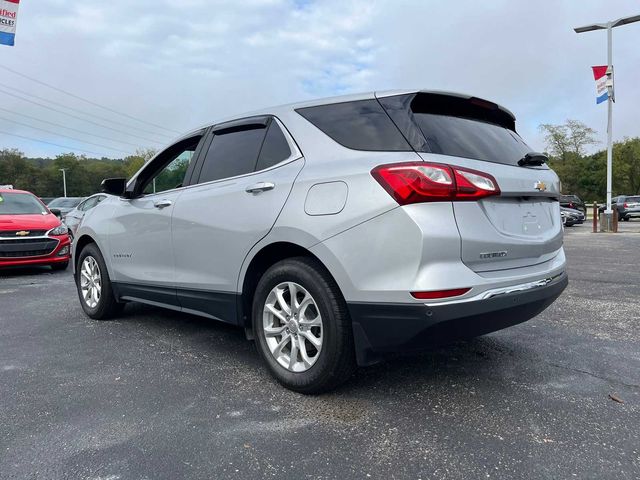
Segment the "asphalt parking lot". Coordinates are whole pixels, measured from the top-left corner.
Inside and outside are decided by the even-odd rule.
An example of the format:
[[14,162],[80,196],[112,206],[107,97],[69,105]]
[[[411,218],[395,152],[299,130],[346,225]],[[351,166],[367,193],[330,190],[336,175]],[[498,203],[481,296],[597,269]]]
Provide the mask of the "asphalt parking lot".
[[468,342],[462,342],[418,356],[399,358],[362,370],[340,391],[312,398],[287,391],[271,380],[242,331],[204,319],[137,305],[128,306],[121,320],[96,322],[85,317],[78,303],[70,271],[51,274],[46,268],[0,272],[0,479],[87,479],[356,478],[414,479],[523,478],[585,478],[640,479],[640,221],[621,224],[622,235],[590,234],[588,224],[567,229],[565,245],[569,263],[570,286],[552,308],[527,323]]

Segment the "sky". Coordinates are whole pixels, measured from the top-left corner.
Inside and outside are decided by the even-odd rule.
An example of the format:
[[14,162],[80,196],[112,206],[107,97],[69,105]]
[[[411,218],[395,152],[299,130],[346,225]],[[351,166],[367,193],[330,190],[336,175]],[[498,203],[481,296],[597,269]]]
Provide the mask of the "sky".
[[[350,93],[396,89],[428,89],[457,91],[496,101],[516,114],[518,131],[536,151],[546,148],[538,125],[576,119],[597,130],[600,143],[594,149],[606,148],[606,103],[595,105],[595,86],[590,66],[606,64],[606,31],[574,34],[573,27],[640,14],[640,2],[628,0],[503,0],[467,1],[253,0],[233,1],[195,0],[81,0],[21,0],[15,47],[0,46],[0,148],[18,148],[29,156],[52,156],[69,151],[90,156],[122,157],[141,147],[162,147],[180,133],[227,116],[279,104]],[[617,102],[614,107],[614,139],[640,135],[640,23],[615,28],[613,42]],[[112,110],[101,108],[47,87],[15,72],[82,97]],[[56,147],[30,139],[62,145]]]

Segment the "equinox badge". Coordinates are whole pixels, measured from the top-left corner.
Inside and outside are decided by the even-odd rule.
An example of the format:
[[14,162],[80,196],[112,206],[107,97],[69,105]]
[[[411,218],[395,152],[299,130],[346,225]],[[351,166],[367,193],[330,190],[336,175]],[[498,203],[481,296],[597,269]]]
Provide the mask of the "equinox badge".
[[498,258],[502,258],[507,256],[507,251],[499,251],[497,252],[492,252],[480,253],[480,258],[483,259]]

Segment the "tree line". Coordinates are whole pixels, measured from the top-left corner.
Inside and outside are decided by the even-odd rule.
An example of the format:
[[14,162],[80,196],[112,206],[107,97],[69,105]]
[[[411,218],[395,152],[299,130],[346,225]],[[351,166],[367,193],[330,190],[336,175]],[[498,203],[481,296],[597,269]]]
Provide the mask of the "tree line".
[[28,190],[41,197],[56,197],[63,196],[63,175],[61,169],[65,169],[68,196],[77,196],[84,197],[100,191],[100,184],[104,178],[124,177],[129,178],[138,171],[143,164],[156,153],[151,149],[140,149],[133,155],[123,159],[91,158],[81,155],[70,153],[59,155],[54,158],[26,158],[23,153],[15,149],[2,149],[0,153],[0,185],[12,185],[17,189]]
[[[597,144],[595,130],[576,120],[568,120],[563,124],[558,125],[548,124],[539,125],[545,136],[550,167],[554,169],[562,181],[562,191],[566,194],[576,194],[587,202],[603,202],[606,196],[606,149],[600,150],[592,154],[584,154],[588,146]],[[615,142],[613,146],[613,167],[612,184],[613,196],[622,195],[640,195],[640,136]]]
[[[150,158],[155,154],[155,150],[138,150],[135,154],[122,159],[94,158],[68,153],[53,158],[29,158],[16,149],[2,149],[0,153],[0,185],[11,184],[16,188],[31,191],[40,197],[55,197],[63,195],[62,169],[66,170],[67,196],[87,196],[99,191],[101,182],[104,178],[119,177],[129,178]],[[550,165],[558,174],[562,182],[562,193],[579,195],[585,202],[604,201],[606,194],[606,150],[600,150],[592,154],[585,154],[588,147],[596,144],[595,131],[579,121],[568,120],[562,125],[544,124],[539,127],[544,134]],[[640,194],[640,136],[616,142],[613,149],[613,195],[623,194],[634,195]],[[178,181],[171,177],[166,181],[173,185]]]

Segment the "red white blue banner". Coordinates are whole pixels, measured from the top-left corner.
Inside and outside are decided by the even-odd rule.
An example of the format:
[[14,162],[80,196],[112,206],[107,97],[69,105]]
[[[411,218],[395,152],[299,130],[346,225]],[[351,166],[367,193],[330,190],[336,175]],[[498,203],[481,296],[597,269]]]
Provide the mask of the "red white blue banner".
[[15,42],[15,35],[19,3],[19,0],[0,0],[0,44],[13,46]]
[[596,84],[596,88],[597,94],[596,103],[598,104],[606,101],[609,97],[607,86],[607,66],[592,66],[593,73]]

